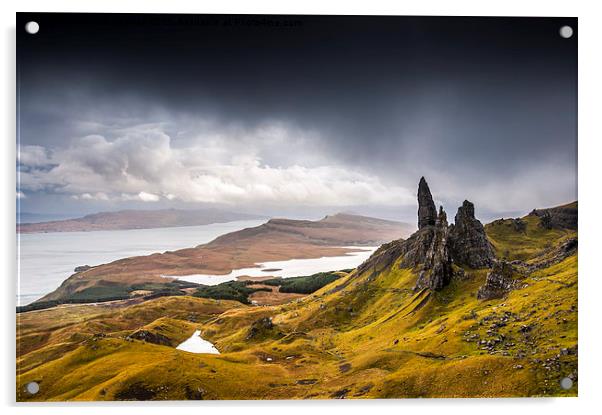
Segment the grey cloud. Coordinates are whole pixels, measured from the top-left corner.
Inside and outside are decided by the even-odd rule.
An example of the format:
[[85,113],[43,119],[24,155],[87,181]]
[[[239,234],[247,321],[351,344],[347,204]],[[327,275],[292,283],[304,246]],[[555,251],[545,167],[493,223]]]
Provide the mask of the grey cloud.
[[[256,194],[251,208],[290,213],[300,201],[290,195],[305,192],[293,183],[311,178],[318,190],[328,175],[328,185],[311,197],[321,199],[321,205],[386,213],[398,217],[413,217],[412,197],[419,176],[426,175],[437,199],[452,213],[465,197],[475,202],[483,216],[525,212],[535,208],[576,200],[576,41],[557,37],[557,27],[567,22],[577,28],[573,19],[526,19],[404,18],[394,19],[301,17],[303,29],[276,33],[268,29],[163,28],[155,31],[114,24],[110,33],[102,32],[102,23],[94,22],[89,33],[75,41],[69,25],[42,46],[27,38],[20,39],[21,145],[41,147],[54,164],[21,163],[26,204],[44,206],[43,192],[98,195],[97,204],[105,193],[115,203],[132,203],[120,195],[159,194],[159,204],[180,202],[164,199],[175,190],[168,184],[192,175],[205,183],[206,201],[212,201],[216,185],[227,198],[215,198],[212,203],[236,202],[241,187]],[[284,180],[293,181],[281,205],[267,202],[285,188]],[[153,139],[138,136],[143,126],[155,128]],[[339,200],[325,196],[340,181]],[[209,183],[217,175],[226,182]],[[52,20],[45,26],[53,37]],[[385,192],[400,194],[384,198]],[[183,181],[191,190],[196,185]]]

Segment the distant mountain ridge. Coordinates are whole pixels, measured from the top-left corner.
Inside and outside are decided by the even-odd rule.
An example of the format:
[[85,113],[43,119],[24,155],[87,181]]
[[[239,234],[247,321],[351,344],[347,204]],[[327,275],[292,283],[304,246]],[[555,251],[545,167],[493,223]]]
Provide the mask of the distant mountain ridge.
[[87,215],[81,218],[32,223],[25,223],[17,224],[17,233],[26,233],[67,232],[87,231],[110,230],[146,229],[154,228],[177,227],[206,225],[214,223],[221,223],[242,220],[264,219],[264,216],[247,214],[216,209],[198,209],[194,210],[174,209],[163,209],[159,210],[123,210],[112,212],[103,212]]
[[66,213],[62,214],[50,214],[38,213],[30,212],[18,211],[16,215],[16,220],[17,224],[26,224],[56,221],[68,220],[77,218],[81,216],[81,214],[70,214]]
[[295,235],[303,238],[309,243],[334,246],[349,245],[363,245],[367,246],[378,245],[392,240],[406,237],[414,231],[414,226],[406,223],[346,213],[339,213],[332,215],[328,215],[318,221],[277,218],[273,218],[258,227],[250,228],[220,236],[207,245],[216,246],[241,242],[246,239],[256,238],[260,236],[270,236],[277,234]]

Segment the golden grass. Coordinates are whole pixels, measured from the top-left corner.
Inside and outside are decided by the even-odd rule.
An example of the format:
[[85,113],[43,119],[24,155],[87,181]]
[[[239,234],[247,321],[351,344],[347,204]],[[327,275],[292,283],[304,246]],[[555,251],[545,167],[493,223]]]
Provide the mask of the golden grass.
[[533,215],[529,215],[522,218],[526,225],[525,232],[518,231],[514,228],[513,219],[502,220],[498,220],[484,226],[488,236],[494,246],[498,257],[510,260],[527,260],[532,258],[543,251],[552,247],[560,241],[572,236],[576,236],[576,232],[568,229],[546,229],[540,226],[539,218]]
[[[570,396],[577,395],[577,255],[521,278],[521,286],[500,300],[478,301],[475,294],[485,280],[488,271],[465,269],[465,278],[455,281],[440,292],[414,291],[416,272],[393,264],[377,276],[353,272],[309,296],[278,306],[247,307],[237,303],[185,297],[169,297],[121,308],[106,309],[83,306],[26,313],[19,319],[17,400],[201,399],[296,399],[341,397],[356,398]],[[487,226],[487,232],[498,251],[513,250],[508,257],[527,261],[576,233],[568,231],[544,230],[527,216],[527,231],[521,234],[502,223]],[[168,347],[123,338],[140,327],[151,331],[159,329],[176,344],[197,329],[221,351],[221,355],[193,354]],[[254,321],[271,316],[275,327],[250,340],[249,331]],[[25,383],[34,380],[41,384],[41,393],[32,397],[23,392]],[[567,392],[561,389],[558,381],[571,373],[575,378],[575,386]],[[504,338],[489,349],[486,343]],[[92,337],[102,331],[107,337]]]

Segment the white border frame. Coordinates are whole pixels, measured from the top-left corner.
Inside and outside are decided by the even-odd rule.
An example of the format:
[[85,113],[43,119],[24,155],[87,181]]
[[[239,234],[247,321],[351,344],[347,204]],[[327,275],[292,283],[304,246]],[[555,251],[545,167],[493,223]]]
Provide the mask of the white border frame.
[[[168,407],[177,407],[180,413],[196,413],[210,411],[223,413],[300,414],[317,411],[343,411],[348,415],[364,413],[373,408],[382,414],[418,411],[422,414],[507,414],[511,412],[544,411],[548,414],[588,413],[600,411],[602,392],[598,390],[601,365],[599,348],[602,344],[601,313],[602,278],[599,260],[601,225],[600,169],[602,150],[600,142],[601,133],[602,61],[601,57],[602,23],[601,7],[596,2],[516,0],[496,1],[454,0],[439,0],[404,2],[373,0],[355,3],[344,1],[310,0],[289,2],[260,0],[199,2],[182,0],[159,1],[139,0],[51,0],[2,1],[0,17],[3,23],[2,62],[2,77],[1,124],[5,131],[2,152],[2,231],[3,297],[4,335],[0,345],[5,366],[0,380],[1,404],[6,407],[5,413],[19,413],[82,414],[130,413],[134,411],[144,411],[145,415],[164,414]],[[511,399],[467,399],[332,401],[241,401],[125,403],[16,404],[14,375],[15,359],[15,282],[12,276],[16,274],[15,191],[15,11],[49,12],[203,13],[330,14],[509,16],[575,16],[579,18],[579,214],[580,218],[579,287],[579,398]]]

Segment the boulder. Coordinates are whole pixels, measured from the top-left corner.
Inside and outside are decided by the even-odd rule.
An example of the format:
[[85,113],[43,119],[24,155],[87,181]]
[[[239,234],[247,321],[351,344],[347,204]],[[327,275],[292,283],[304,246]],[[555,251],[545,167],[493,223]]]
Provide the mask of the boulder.
[[455,224],[450,227],[449,237],[450,253],[454,263],[471,267],[472,268],[487,268],[493,266],[495,259],[494,250],[486,235],[484,228],[481,222],[475,218],[474,209],[474,205],[466,199],[459,208],[455,217]]
[[477,294],[477,298],[481,300],[486,300],[504,297],[508,292],[514,288],[515,282],[513,277],[514,271],[513,267],[509,262],[502,260],[503,261],[496,262],[493,268],[486,277],[486,281],[484,285],[480,287]]

